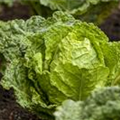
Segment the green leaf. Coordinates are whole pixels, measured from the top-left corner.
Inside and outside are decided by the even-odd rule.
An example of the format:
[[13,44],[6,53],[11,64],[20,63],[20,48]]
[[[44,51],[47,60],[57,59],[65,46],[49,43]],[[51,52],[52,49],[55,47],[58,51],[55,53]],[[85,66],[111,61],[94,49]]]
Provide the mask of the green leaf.
[[80,107],[84,104],[83,103],[82,101],[78,101],[76,102],[72,100],[67,100],[63,102],[61,106],[57,107],[56,112],[55,111],[54,115],[56,119],[54,120],[80,120],[81,116],[81,114],[80,114],[82,111],[82,107]]
[[[77,18],[81,19],[83,21],[89,22],[93,22],[98,25],[99,24],[100,24],[111,14],[112,10],[116,8],[118,5],[119,0],[113,0],[115,1],[109,0],[58,0],[60,1],[56,0],[40,0],[40,4],[42,4],[43,5],[51,8],[51,10],[58,10],[68,12],[68,13],[73,15]],[[110,8],[112,9],[109,9]]]
[[116,85],[120,84],[120,42],[110,42],[107,44],[101,45],[101,46],[104,56],[106,66],[109,68],[110,72],[109,77],[107,83],[107,85]]
[[63,102],[61,106],[57,107],[55,114],[54,112],[55,120],[119,120],[120,118],[120,88],[115,86],[113,87],[109,87],[103,88],[93,92],[85,101],[79,101],[67,100]]

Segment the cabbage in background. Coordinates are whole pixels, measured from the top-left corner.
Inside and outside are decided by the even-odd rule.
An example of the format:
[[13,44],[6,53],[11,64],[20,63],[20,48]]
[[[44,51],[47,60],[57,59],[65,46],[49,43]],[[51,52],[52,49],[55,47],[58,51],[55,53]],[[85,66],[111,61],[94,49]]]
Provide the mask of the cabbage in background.
[[82,21],[91,22],[95,23],[97,25],[101,24],[118,6],[119,0],[1,0],[0,3],[3,3],[8,5],[11,6],[15,3],[24,4],[26,4],[31,7],[30,8],[31,13],[35,15],[35,14],[40,15],[46,18],[50,16],[51,16],[54,11],[63,11],[69,13],[67,14],[71,14],[76,18],[82,20]]
[[[31,4],[36,12],[39,14],[41,10],[41,15],[45,16],[46,17],[51,15],[48,15],[52,13],[46,11],[50,11],[51,8],[51,12],[52,10],[53,12],[57,10],[64,11],[68,12],[68,13],[73,15],[74,17],[83,21],[89,22],[93,22],[98,25],[102,23],[113,11],[115,9],[119,6],[118,5],[119,0],[39,0],[37,3],[37,0],[35,5],[35,2],[31,1]],[[47,7],[44,9],[43,5]],[[39,3],[39,8],[38,6]],[[47,16],[44,15],[46,14]],[[48,9],[49,7],[50,9]],[[47,12],[44,12],[45,11]]]

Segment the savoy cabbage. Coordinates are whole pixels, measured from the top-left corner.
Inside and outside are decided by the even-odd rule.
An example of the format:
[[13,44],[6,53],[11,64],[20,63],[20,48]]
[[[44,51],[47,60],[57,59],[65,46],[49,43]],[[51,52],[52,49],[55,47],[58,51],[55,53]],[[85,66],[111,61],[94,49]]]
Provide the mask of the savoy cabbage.
[[115,85],[120,83],[120,42],[109,42],[108,38],[99,28],[94,25],[74,19],[71,15],[61,12],[55,12],[51,18],[45,19],[39,16],[35,16],[26,21],[22,20],[16,20],[5,22],[0,22],[0,53],[3,63],[1,67],[1,71],[3,75],[1,83],[4,88],[8,89],[12,87],[14,89],[17,100],[20,105],[31,110],[36,113],[41,117],[43,115],[44,117],[49,116],[49,120],[52,115],[56,107],[60,105],[63,101],[67,99],[78,100],[82,100],[86,99],[89,94],[95,89],[101,88],[106,85]]
[[69,13],[70,14],[75,15],[73,16],[82,20],[82,21],[93,22],[96,24],[101,24],[111,13],[118,5],[119,0],[40,0],[40,4],[48,7],[52,10],[56,10],[65,11]]
[[89,22],[93,22],[98,25],[99,24],[101,24],[113,11],[115,9],[118,7],[119,0],[2,0],[0,3],[5,3],[11,5],[12,5],[17,2],[18,3],[26,4],[30,6],[31,9],[33,14],[38,14],[45,17],[51,16],[51,14],[55,11],[59,10],[60,11],[68,12],[68,13],[73,15],[74,17],[82,20],[83,21]]

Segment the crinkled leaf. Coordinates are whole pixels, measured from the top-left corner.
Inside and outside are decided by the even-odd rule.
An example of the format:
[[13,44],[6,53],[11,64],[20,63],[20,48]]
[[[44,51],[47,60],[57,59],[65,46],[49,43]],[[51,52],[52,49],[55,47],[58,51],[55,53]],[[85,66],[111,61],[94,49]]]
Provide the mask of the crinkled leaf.
[[82,111],[82,107],[80,107],[84,104],[83,103],[82,101],[78,101],[76,102],[72,100],[67,100],[63,102],[62,105],[63,106],[57,107],[55,114],[54,112],[55,120],[80,120],[81,116],[81,114],[80,114]]
[[107,44],[101,45],[101,46],[104,56],[106,66],[109,68],[110,72],[109,79],[108,77],[107,85],[116,85],[120,84],[120,42],[110,42]]
[[62,103],[62,106],[58,107],[55,113],[54,112],[55,120],[119,120],[120,118],[120,88],[118,87],[108,87],[106,88],[98,89],[98,90],[93,92],[85,101],[76,101],[76,102],[71,100],[67,100]]

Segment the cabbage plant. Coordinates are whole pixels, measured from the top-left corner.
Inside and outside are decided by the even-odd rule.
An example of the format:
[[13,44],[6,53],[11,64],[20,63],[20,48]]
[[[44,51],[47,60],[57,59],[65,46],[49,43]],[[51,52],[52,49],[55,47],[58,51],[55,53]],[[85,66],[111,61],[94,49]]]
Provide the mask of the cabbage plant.
[[98,25],[102,23],[113,11],[113,10],[117,8],[119,1],[120,0],[38,0],[30,1],[22,0],[24,1],[30,5],[36,13],[46,17],[50,16],[51,14],[52,13],[57,10],[62,11],[68,12],[68,13],[73,15],[74,17],[83,21],[92,22],[93,22]]
[[47,17],[51,16],[51,14],[55,11],[61,11],[68,12],[68,14],[72,14],[74,17],[83,21],[89,22],[93,22],[98,25],[102,23],[114,10],[115,9],[117,8],[119,4],[119,0],[1,0],[0,3],[3,3],[8,5],[11,6],[15,3],[24,4],[30,6],[31,13],[33,14],[37,14],[43,16],[47,18]]
[[35,16],[31,18],[26,21],[22,20],[16,20],[5,22],[0,22],[0,55],[2,59],[1,72],[3,75],[1,83],[2,86],[7,89],[13,88],[18,102],[20,105],[36,113],[40,117],[48,117],[52,119],[53,117],[52,115],[56,107],[60,105],[63,101],[67,99],[71,99],[75,101],[82,100],[86,99],[89,94],[94,90],[102,87],[108,85],[114,85],[119,84],[120,78],[120,42],[109,42],[108,38],[99,28],[92,24],[88,24],[88,23],[77,20],[69,14],[61,12],[55,12],[51,18],[45,19],[39,16]]

